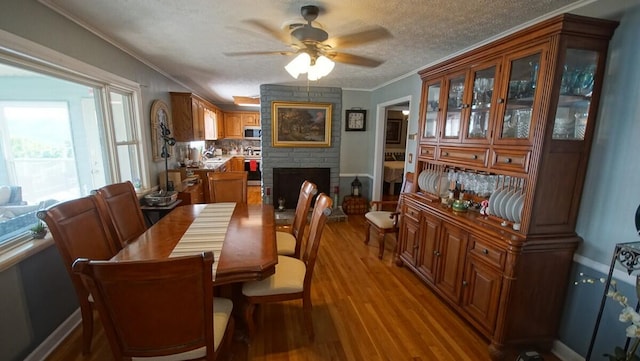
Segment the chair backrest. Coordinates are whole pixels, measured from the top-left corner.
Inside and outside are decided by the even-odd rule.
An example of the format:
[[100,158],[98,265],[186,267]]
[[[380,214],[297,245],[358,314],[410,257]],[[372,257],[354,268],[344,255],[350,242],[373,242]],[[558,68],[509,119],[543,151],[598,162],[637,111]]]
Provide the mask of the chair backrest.
[[[414,190],[414,173],[412,172],[407,172],[405,175],[403,182],[401,193],[412,193]],[[401,211],[401,199],[399,199],[396,209],[396,213]]]
[[225,202],[247,203],[247,181],[248,171],[228,171],[226,172],[208,172],[207,175],[209,184],[210,196],[208,203]]
[[38,211],[37,216],[46,222],[64,262],[67,270],[70,275],[79,299],[86,300],[89,294],[79,277],[72,272],[72,264],[78,258],[86,258],[98,260],[107,260],[114,256],[121,248],[119,242],[114,238],[113,234],[109,228],[107,219],[95,196],[91,195],[86,197],[76,199],[54,205],[45,210]]
[[98,197],[100,201],[104,205],[106,212],[110,218],[111,228],[115,236],[123,247],[130,242],[138,237],[148,229],[133,185],[130,181],[126,182],[108,185],[93,191]]
[[320,242],[323,230],[328,218],[332,211],[331,207],[333,203],[332,199],[324,193],[320,193],[317,197],[311,217],[309,233],[301,259],[306,265],[306,270],[304,284],[305,288],[309,287],[311,280],[316,260]]
[[114,262],[79,259],[73,264],[73,271],[80,275],[92,294],[113,353],[115,361],[134,357],[146,357],[172,355],[199,349],[206,347],[206,360],[213,360],[215,348],[214,344],[212,275],[213,253],[207,252],[199,255],[158,260],[123,262]]
[[307,224],[309,211],[313,198],[317,193],[317,188],[316,184],[305,180],[302,185],[300,191],[294,216],[292,223],[292,233],[296,240],[296,254],[299,254],[300,241],[303,236],[305,228]]

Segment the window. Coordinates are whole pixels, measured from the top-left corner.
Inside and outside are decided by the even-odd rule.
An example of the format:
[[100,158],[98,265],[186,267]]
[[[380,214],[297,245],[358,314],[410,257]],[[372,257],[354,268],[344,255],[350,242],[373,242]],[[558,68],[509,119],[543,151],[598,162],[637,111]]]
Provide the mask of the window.
[[142,178],[141,142],[139,138],[140,128],[136,108],[136,90],[121,86],[83,78],[54,69],[35,70],[28,63],[4,62],[0,55],[0,156],[0,248],[11,240],[29,239],[29,230],[37,221],[36,212],[54,203],[88,195],[90,191],[109,183],[131,180],[135,185],[140,185]]

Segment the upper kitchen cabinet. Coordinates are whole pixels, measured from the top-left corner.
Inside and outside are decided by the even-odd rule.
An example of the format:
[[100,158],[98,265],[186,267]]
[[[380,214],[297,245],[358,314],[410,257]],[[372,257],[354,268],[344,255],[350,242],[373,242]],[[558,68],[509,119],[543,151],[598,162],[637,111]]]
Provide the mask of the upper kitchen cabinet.
[[225,138],[235,139],[239,139],[243,138],[244,134],[244,127],[260,127],[260,112],[224,112]]
[[218,109],[207,101],[191,93],[185,93],[171,92],[172,115],[174,130],[173,135],[177,141],[183,142],[210,139],[218,139],[219,136],[218,131],[218,122],[216,114],[219,114]]
[[224,114],[225,134],[225,138],[230,139],[241,139],[243,136],[243,130],[242,119],[240,113],[234,112],[225,112]]

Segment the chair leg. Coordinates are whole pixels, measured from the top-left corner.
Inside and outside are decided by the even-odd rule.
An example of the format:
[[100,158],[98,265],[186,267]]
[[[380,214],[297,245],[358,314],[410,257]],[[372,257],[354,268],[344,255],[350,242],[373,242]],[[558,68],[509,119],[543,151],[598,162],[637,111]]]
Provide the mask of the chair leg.
[[303,313],[305,326],[307,334],[310,340],[313,341],[315,336],[313,327],[312,314],[312,305],[310,292],[304,292],[303,297]]
[[378,235],[379,247],[379,253],[378,258],[382,260],[383,256],[385,245],[385,235],[386,234],[382,233]]
[[88,302],[80,305],[82,321],[83,332],[82,343],[82,351],[83,355],[89,355],[91,351],[91,347],[93,331],[93,309],[90,303]]
[[256,326],[255,325],[254,316],[254,312],[256,305],[251,303],[247,303],[245,306],[244,312],[244,316],[245,324],[247,328],[247,333],[248,341],[251,341],[255,333]]
[[371,225],[368,223],[367,222],[366,233],[364,243],[366,245],[368,245],[370,240],[370,231]]

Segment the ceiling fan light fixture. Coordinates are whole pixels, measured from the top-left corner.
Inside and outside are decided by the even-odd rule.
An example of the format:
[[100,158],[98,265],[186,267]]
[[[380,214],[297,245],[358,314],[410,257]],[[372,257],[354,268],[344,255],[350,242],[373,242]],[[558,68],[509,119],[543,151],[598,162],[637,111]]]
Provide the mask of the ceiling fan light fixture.
[[300,74],[307,73],[308,80],[313,81],[317,80],[329,74],[333,70],[335,63],[327,57],[321,55],[313,62],[311,56],[306,52],[302,52],[291,61],[291,62],[284,67],[290,75],[296,79],[297,79]]
[[285,70],[294,78],[297,79],[300,74],[305,73],[309,70],[310,62],[311,62],[311,58],[309,54],[305,52],[302,52],[294,58],[290,63],[285,66]]
[[318,75],[316,80],[329,74],[333,69],[335,65],[333,61],[326,57],[321,55],[316,60],[314,65],[310,67],[309,72],[309,78],[312,72]]

